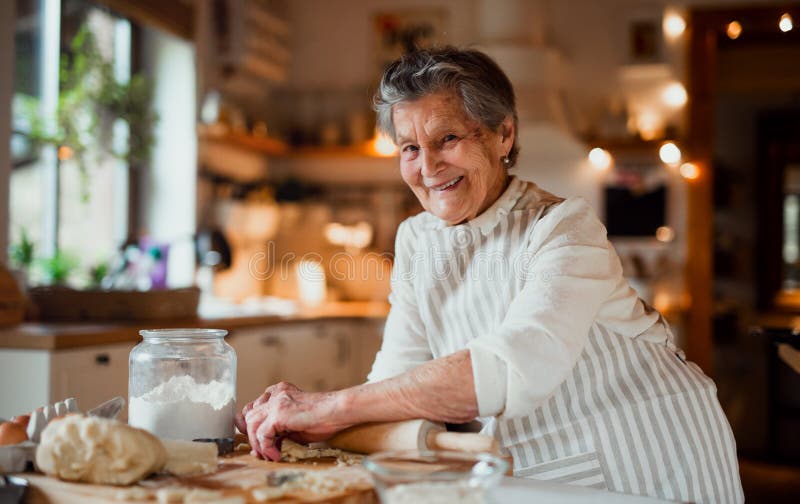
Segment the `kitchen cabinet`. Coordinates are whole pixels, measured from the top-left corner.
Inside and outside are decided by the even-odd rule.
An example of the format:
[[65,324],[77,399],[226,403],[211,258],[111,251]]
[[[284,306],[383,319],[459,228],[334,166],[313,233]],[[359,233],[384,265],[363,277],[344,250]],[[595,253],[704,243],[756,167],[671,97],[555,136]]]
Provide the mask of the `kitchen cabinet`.
[[[0,381],[3,385],[0,389],[0,417],[6,417],[30,411],[38,407],[71,397],[77,398],[80,409],[85,410],[118,395],[127,397],[128,357],[134,343],[124,343],[61,351],[0,349]],[[121,418],[127,418],[127,408],[121,413]]]
[[240,408],[259,396],[268,385],[283,381],[291,382],[306,391],[320,391],[341,389],[364,382],[381,341],[383,322],[368,320],[346,320],[331,322],[320,322],[237,329],[230,335],[229,342],[238,353],[237,401]]
[[[85,411],[115,396],[128,397],[128,357],[135,344],[121,344],[55,352],[50,363],[50,374],[51,388],[49,402],[55,402],[67,397],[77,397],[80,409]],[[127,419],[127,404],[118,418]]]

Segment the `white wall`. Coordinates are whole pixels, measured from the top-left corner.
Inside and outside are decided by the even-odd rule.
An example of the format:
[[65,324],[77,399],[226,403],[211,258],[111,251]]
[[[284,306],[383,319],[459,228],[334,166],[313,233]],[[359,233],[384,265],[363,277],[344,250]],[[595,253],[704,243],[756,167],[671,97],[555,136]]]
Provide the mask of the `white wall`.
[[412,11],[418,9],[442,8],[446,11],[448,19],[444,41],[449,43],[466,44],[477,42],[474,1],[466,0],[303,0],[289,2],[289,14],[292,31],[292,61],[289,78],[292,87],[303,89],[326,87],[344,88],[375,82],[380,77],[372,48],[374,44],[373,17],[383,12]]
[[9,184],[11,168],[10,149],[11,123],[11,105],[13,91],[15,2],[0,2],[0,75],[4,76],[0,80],[0,263],[6,263],[9,235]]
[[194,270],[194,250],[192,240],[196,224],[195,208],[196,204],[197,154],[194,50],[191,43],[154,29],[144,28],[143,63],[149,74],[155,76],[154,97],[154,106],[160,117],[155,133],[156,143],[154,147],[148,172],[144,182],[141,207],[145,213],[142,217],[143,227],[139,235],[146,235],[171,244],[169,261],[168,282],[170,286],[184,286],[193,284]]

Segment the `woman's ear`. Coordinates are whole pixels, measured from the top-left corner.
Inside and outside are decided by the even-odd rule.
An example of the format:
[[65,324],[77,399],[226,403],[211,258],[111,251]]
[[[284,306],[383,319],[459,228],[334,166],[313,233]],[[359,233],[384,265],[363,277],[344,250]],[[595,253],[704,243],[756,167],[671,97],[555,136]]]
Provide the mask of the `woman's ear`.
[[501,142],[507,153],[513,144],[515,136],[515,128],[513,118],[509,116],[504,119],[500,126]]

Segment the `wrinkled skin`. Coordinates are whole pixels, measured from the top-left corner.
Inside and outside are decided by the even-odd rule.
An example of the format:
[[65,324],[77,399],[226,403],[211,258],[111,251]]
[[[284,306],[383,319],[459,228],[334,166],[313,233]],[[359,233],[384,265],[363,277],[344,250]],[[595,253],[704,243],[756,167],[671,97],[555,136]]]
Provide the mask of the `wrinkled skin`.
[[[414,101],[397,103],[393,109],[393,118],[400,155],[401,176],[426,210],[451,225],[459,224],[477,217],[499,197],[507,186],[509,177],[500,159],[511,151],[514,135],[513,120],[509,117],[495,133],[468,117],[462,108],[460,98],[450,93],[438,93],[424,96]],[[441,186],[462,177],[457,184],[446,190],[436,190]]]
[[237,427],[242,433],[246,433],[254,454],[272,460],[280,460],[279,439],[289,437],[296,441],[306,443],[325,440],[347,426],[334,423],[334,416],[323,407],[327,404],[331,404],[330,397],[333,393],[308,393],[289,383],[281,382],[267,388],[263,394],[243,408],[241,413],[236,415],[235,422]]

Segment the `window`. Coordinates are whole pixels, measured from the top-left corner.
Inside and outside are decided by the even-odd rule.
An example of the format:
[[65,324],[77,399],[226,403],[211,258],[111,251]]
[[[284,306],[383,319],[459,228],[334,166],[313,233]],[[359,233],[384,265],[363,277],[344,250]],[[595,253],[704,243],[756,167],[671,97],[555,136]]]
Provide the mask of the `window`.
[[[108,260],[127,235],[128,193],[128,167],[124,162],[104,154],[91,141],[84,172],[68,150],[59,150],[57,145],[33,146],[28,137],[38,117],[42,119],[45,131],[53,131],[60,91],[59,70],[64,61],[76,56],[70,52],[71,42],[84,25],[95,38],[102,57],[113,63],[114,77],[121,82],[130,78],[131,24],[84,0],[17,0],[16,12],[14,96],[13,102],[12,169],[10,184],[10,243],[17,243],[24,232],[35,244],[38,257],[52,256],[57,250],[75,258],[82,273],[98,262]],[[97,144],[122,145],[127,141],[126,124],[114,123],[103,138],[96,138]],[[92,119],[92,111],[80,110],[87,120]]]

